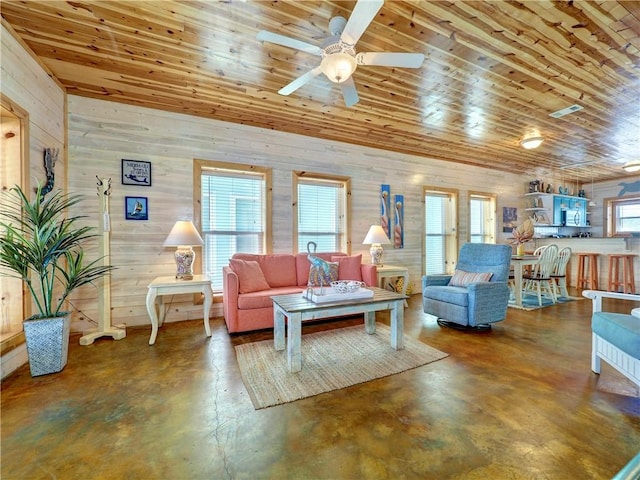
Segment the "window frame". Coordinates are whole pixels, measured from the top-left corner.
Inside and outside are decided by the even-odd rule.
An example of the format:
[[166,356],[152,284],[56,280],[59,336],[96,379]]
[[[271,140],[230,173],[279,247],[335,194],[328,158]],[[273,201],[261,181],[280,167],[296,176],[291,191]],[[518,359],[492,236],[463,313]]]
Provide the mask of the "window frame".
[[605,237],[621,237],[623,238],[632,237],[635,232],[618,231],[618,224],[617,207],[623,205],[640,205],[640,195],[632,195],[630,196],[605,198],[603,204],[605,222],[603,222],[604,234]]
[[[0,104],[3,116],[13,119],[17,124],[19,137],[13,140],[19,142],[14,149],[10,149],[3,145],[4,153],[2,162],[14,162],[19,166],[9,169],[3,167],[3,173],[8,176],[3,180],[8,184],[20,185],[23,191],[28,193],[31,189],[30,162],[30,117],[29,112],[16,103],[4,93],[0,92]],[[14,277],[4,276],[1,283],[4,297],[0,304],[7,313],[9,328],[0,333],[0,354],[5,354],[25,342],[23,326],[23,320],[32,316],[32,304],[33,300],[23,281]],[[6,296],[21,299],[8,305],[5,304]],[[3,137],[3,141],[7,142],[7,137]],[[11,173],[7,174],[10,169]]]
[[444,228],[449,232],[444,234],[445,253],[444,257],[445,271],[439,274],[452,274],[456,267],[459,245],[459,189],[454,189],[444,188],[436,186],[423,186],[422,191],[422,202],[423,206],[422,219],[422,258],[421,267],[423,276],[427,274],[427,245],[426,220],[427,203],[426,198],[429,193],[447,197],[452,202],[447,211],[448,223]]
[[[194,159],[194,192],[193,199],[194,223],[196,227],[200,232],[204,233],[202,229],[202,191],[201,176],[208,171],[216,171],[225,172],[233,174],[262,176],[264,183],[264,203],[263,207],[264,225],[264,229],[262,251],[268,254],[272,253],[272,169],[268,167],[264,167],[253,165],[208,160]],[[194,266],[194,273],[202,273],[205,259],[203,252],[204,246],[196,248],[199,249]],[[214,289],[214,294],[220,294],[221,290]]]
[[349,255],[351,254],[351,178],[346,176],[340,176],[311,172],[294,170],[292,173],[292,232],[293,252],[306,251],[306,244],[303,250],[300,251],[298,227],[299,202],[298,193],[298,187],[300,183],[341,184],[344,191],[344,196],[343,200],[344,208],[342,226],[344,233],[339,243],[339,247],[337,251],[344,252]]
[[487,220],[485,215],[484,224],[488,227],[483,232],[483,241],[480,243],[490,243],[495,244],[497,240],[497,195],[493,193],[476,191],[469,191],[467,201],[468,234],[467,235],[468,240],[471,244],[473,235],[472,226],[471,212],[472,214],[471,203],[473,199],[482,199],[489,204],[483,207],[483,212],[491,217]]

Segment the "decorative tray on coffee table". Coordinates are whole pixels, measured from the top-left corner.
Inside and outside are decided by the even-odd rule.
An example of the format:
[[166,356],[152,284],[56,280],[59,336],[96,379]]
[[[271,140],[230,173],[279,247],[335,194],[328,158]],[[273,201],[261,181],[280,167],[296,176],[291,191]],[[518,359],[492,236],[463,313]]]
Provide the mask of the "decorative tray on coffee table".
[[366,288],[364,282],[354,281],[337,281],[331,283],[331,287],[311,287],[302,292],[302,297],[315,303],[324,303],[344,301],[364,299],[373,297],[374,292]]

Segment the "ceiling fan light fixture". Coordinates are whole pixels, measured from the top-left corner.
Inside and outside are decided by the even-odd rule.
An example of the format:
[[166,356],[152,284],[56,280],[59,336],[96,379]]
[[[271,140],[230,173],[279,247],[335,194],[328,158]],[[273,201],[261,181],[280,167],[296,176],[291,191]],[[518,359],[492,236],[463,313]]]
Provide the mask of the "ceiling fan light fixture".
[[622,168],[626,171],[629,172],[633,172],[640,171],[640,160],[633,160],[625,163]]
[[321,62],[320,68],[329,80],[335,83],[341,83],[347,80],[353,73],[356,69],[357,65],[356,60],[353,55],[343,52],[338,52],[326,55],[325,55]]
[[544,139],[545,138],[537,136],[535,137],[530,137],[523,139],[520,143],[523,148],[528,149],[534,149],[538,147],[543,143]]

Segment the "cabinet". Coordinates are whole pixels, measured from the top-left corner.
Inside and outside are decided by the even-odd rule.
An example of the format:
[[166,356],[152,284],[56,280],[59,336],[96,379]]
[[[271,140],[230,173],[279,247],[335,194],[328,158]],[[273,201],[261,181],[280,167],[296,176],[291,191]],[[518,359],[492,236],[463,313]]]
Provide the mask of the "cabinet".
[[[529,193],[524,195],[527,199],[527,209],[528,215],[534,219],[536,223],[536,230],[537,236],[573,236],[577,234],[576,229],[585,228],[589,226],[587,219],[587,209],[588,199],[581,197],[577,197],[565,195],[538,193]],[[567,228],[566,232],[558,231],[562,228]]]
[[585,199],[580,197],[574,197],[557,195],[553,195],[553,223],[556,225],[578,227],[586,227],[587,225],[586,211],[587,203]]

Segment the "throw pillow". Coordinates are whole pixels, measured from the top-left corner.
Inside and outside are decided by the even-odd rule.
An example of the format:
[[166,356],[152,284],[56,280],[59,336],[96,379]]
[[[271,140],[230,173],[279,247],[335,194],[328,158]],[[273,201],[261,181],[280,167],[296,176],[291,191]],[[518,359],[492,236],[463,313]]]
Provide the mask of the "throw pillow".
[[459,286],[464,287],[472,283],[483,282],[488,282],[492,276],[492,272],[468,272],[461,270],[456,269],[451,279],[450,278],[449,286]]
[[361,266],[362,254],[352,256],[331,256],[331,262],[337,262],[339,266],[338,269],[338,280],[351,280],[362,281],[362,275]]
[[257,261],[251,261],[236,259],[231,259],[229,262],[231,269],[237,274],[239,281],[239,293],[247,293],[271,289]]
[[631,315],[636,317],[639,318],[640,318],[640,308],[635,308],[631,310]]
[[338,280],[338,263],[323,261],[325,260],[319,260],[327,265],[322,267],[316,265],[312,265],[309,271],[308,286],[329,286],[331,282]]

